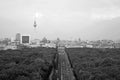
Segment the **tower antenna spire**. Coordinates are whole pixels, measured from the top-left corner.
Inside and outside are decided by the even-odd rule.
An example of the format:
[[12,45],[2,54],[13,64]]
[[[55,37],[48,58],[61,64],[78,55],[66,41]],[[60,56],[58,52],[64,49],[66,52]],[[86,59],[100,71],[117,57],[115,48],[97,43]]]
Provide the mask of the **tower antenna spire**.
[[34,25],[33,25],[35,29],[37,26],[37,22],[36,22],[38,15],[38,13],[36,13],[34,17]]
[[34,21],[34,25],[33,25],[35,29],[37,26],[36,20],[34,20]]

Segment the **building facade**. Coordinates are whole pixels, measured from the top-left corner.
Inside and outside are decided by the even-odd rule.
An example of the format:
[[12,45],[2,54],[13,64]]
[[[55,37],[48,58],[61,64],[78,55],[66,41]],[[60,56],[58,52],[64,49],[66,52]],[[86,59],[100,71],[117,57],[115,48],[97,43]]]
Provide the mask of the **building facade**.
[[28,35],[24,35],[23,34],[21,43],[24,44],[29,44],[30,42],[30,36]]

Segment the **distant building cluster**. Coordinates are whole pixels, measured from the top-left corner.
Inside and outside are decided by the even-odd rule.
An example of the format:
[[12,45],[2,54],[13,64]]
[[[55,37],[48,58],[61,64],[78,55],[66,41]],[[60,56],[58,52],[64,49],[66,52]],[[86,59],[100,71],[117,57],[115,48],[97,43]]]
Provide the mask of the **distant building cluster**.
[[78,47],[85,48],[83,47],[92,48],[120,48],[120,42],[118,42],[110,40],[98,40],[94,41],[66,41],[64,42],[66,47],[70,48],[73,47]]
[[12,40],[9,38],[5,38],[0,40],[0,50],[6,50],[10,49],[14,50],[19,49],[26,47],[32,48],[35,47],[48,47],[55,48],[61,44],[65,46],[67,48],[86,48],[84,47],[91,48],[120,48],[120,41],[104,40],[88,41],[89,40],[85,41],[83,41],[80,39],[72,41],[74,40],[61,40],[58,38],[55,40],[48,40],[48,39],[44,37],[44,38],[40,40],[41,39],[37,39],[31,40],[31,36],[29,35],[22,35],[19,33],[17,33],[14,40]]
[[19,33],[17,33],[15,37],[15,40],[12,41],[10,38],[5,38],[0,40],[0,50],[6,50],[10,49],[14,50],[19,49],[26,47],[32,48],[35,47],[48,47],[55,48],[56,46],[56,45],[55,41],[46,40],[48,39],[44,37],[42,40],[38,39],[31,40],[31,36],[29,35],[22,35]]

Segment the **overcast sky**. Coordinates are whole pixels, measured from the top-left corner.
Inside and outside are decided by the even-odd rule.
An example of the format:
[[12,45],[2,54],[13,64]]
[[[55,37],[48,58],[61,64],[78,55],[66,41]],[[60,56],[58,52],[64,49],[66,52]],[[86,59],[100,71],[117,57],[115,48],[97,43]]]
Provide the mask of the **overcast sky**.
[[[0,0],[0,38],[9,37],[14,37],[16,33],[26,34],[30,34],[32,37],[33,38],[37,38],[42,39],[40,38],[46,37],[49,39],[55,39],[58,37],[62,39],[76,39],[80,38],[84,40],[90,40],[107,39],[111,39],[113,40],[120,39],[120,35],[119,37],[120,31],[120,0]],[[34,17],[36,13],[37,28],[36,29],[33,27]]]

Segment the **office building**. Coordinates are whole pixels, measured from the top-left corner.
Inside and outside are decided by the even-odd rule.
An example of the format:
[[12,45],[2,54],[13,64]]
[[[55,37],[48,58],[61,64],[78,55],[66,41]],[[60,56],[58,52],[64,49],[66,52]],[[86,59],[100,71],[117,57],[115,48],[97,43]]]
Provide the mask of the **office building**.
[[30,42],[30,36],[28,35],[24,35],[23,34],[21,43],[24,44],[29,44]]
[[22,34],[18,33],[17,32],[15,40],[17,46],[18,45],[21,43],[21,35]]

